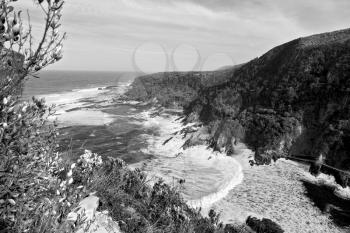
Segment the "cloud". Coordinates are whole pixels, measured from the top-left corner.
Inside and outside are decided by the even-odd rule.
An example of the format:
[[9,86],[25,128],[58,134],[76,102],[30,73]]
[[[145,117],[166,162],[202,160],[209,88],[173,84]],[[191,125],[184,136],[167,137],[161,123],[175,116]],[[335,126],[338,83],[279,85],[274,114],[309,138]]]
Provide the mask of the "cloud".
[[[67,32],[69,37],[65,44],[65,50],[64,59],[58,64],[53,66],[54,69],[83,69],[106,70],[132,70],[132,56],[136,48],[146,42],[150,42],[163,46],[169,55],[178,45],[187,45],[198,50],[204,62],[206,57],[212,57],[216,54],[223,53],[230,57],[237,63],[245,62],[263,53],[277,45],[298,37],[348,27],[347,22],[350,22],[350,0],[344,0],[223,0],[78,0],[66,1],[63,20],[63,29]],[[38,7],[33,7],[31,1],[17,1],[22,8],[30,8],[32,13],[32,20],[38,30],[42,21]],[[188,56],[184,50],[183,58],[185,63]],[[148,61],[152,61],[152,55],[148,54]],[[158,65],[153,63],[152,70]]]
[[346,0],[310,0],[306,1],[296,0],[298,1],[292,0],[283,1],[283,5],[280,1],[275,1],[269,0],[270,4],[274,4],[285,16],[285,17],[298,24],[300,27],[310,31],[315,30],[327,30],[338,28],[342,28],[349,27],[350,17],[350,1]]

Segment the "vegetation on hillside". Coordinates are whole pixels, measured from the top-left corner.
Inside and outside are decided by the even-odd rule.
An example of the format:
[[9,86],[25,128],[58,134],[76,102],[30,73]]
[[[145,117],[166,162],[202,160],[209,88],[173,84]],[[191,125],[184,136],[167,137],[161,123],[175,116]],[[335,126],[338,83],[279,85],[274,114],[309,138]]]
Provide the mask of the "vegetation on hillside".
[[243,141],[256,152],[254,163],[261,164],[270,163],[272,159],[285,156],[316,160],[336,168],[332,169],[326,166],[313,166],[310,171],[315,174],[321,171],[334,175],[338,183],[344,186],[350,185],[350,173],[340,172],[335,169],[350,171],[350,106],[349,102],[350,96],[350,29],[338,31],[297,39],[272,49],[264,55],[245,64],[232,69],[207,72],[179,72],[154,74],[137,78],[128,93],[129,97],[139,100],[147,100],[156,98],[161,105],[168,106],[179,105],[185,108],[185,113],[188,121],[199,120],[208,126],[211,137],[208,141],[209,145],[216,150],[225,150],[229,154],[234,153],[235,143],[239,140]]
[[224,232],[225,225],[219,222],[219,217],[213,210],[208,217],[203,217],[198,210],[193,209],[188,206],[181,196],[179,190],[175,187],[171,187],[159,180],[152,185],[145,174],[137,169],[133,171],[127,168],[124,162],[118,159],[108,158],[96,169],[93,172],[82,177],[80,171],[72,173],[74,180],[78,183],[86,184],[86,180],[89,180],[89,189],[97,191],[96,195],[100,197],[101,206],[100,211],[107,210],[114,220],[118,222],[120,227],[123,232],[155,232],[168,232],[179,233],[177,232],[189,233],[193,232],[204,233]]
[[23,18],[23,12],[14,9],[15,0],[1,0],[0,5],[0,105],[0,214],[0,232],[63,232],[63,228],[73,229],[67,225],[63,224],[65,215],[70,211],[72,205],[76,204],[83,193],[77,193],[72,186],[64,185],[69,183],[69,177],[60,178],[56,175],[64,169],[64,163],[58,163],[58,154],[55,153],[57,132],[54,124],[47,121],[47,117],[52,114],[52,109],[46,106],[43,100],[34,99],[28,102],[21,102],[19,96],[24,80],[31,76],[36,76],[36,72],[61,59],[62,41],[65,37],[59,32],[61,13],[64,1],[60,0],[50,1],[34,1],[42,10],[45,17],[43,34],[39,41],[35,41],[30,21],[25,25],[25,19],[30,20],[29,15]]
[[144,101],[156,99],[161,105],[168,107],[180,106],[181,107],[185,106],[198,97],[199,91],[207,87],[214,86],[228,81],[232,74],[232,73],[238,66],[217,71],[195,72],[169,72],[152,74],[139,77],[135,79],[130,90],[126,94],[127,97],[135,100]]
[[[189,120],[198,119],[207,124],[215,137],[212,138],[211,145],[218,150],[224,148],[229,152],[234,151],[234,145],[233,141],[242,140],[256,152],[256,162],[261,163],[269,163],[271,159],[281,156],[292,156],[317,158],[325,158],[324,163],[350,172],[350,140],[350,103],[350,29],[346,30],[339,31],[298,39],[277,47],[273,49],[261,57],[253,60],[237,70],[230,80],[226,83],[204,89],[199,93],[199,97],[188,106],[185,111]],[[325,172],[333,174],[338,182],[345,186],[350,184],[350,176],[345,173],[340,173],[334,170],[323,167]],[[216,125],[229,125],[232,127],[221,127]],[[238,134],[236,128],[242,129]]]
[[[139,100],[157,99],[159,103],[165,106],[171,106],[178,105],[185,108],[186,121],[200,121],[207,125],[211,136],[207,143],[216,150],[225,150],[229,155],[234,153],[236,141],[244,141],[256,154],[254,163],[261,164],[269,164],[271,160],[284,156],[318,161],[336,168],[335,170],[326,166],[312,166],[311,171],[315,175],[321,171],[335,176],[337,182],[344,186],[350,185],[350,146],[350,101],[350,29],[344,30],[297,39],[272,49],[264,55],[245,64],[232,69],[207,72],[179,72],[154,74],[137,78],[127,94],[131,98]],[[349,172],[338,172],[337,169]]]

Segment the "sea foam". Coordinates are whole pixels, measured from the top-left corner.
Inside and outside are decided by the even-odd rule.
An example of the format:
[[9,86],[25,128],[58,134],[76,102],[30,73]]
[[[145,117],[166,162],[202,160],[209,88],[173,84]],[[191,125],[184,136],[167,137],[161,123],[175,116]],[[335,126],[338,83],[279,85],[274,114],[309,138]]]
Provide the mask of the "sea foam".
[[203,209],[208,210],[212,204],[225,197],[229,192],[232,189],[243,181],[243,173],[241,165],[233,158],[225,155],[224,153],[214,152],[205,145],[199,145],[191,147],[185,150],[182,147],[188,137],[185,137],[179,133],[184,127],[195,127],[195,124],[190,124],[185,126],[175,119],[179,117],[169,114],[161,113],[154,117],[153,110],[141,113],[139,117],[144,119],[143,127],[155,130],[155,135],[144,135],[149,145],[143,152],[154,155],[156,157],[142,165],[144,170],[150,175],[159,178],[170,184],[177,184],[177,181],[181,179],[186,181],[182,187],[182,192],[189,205],[195,208],[201,207]]
[[[57,120],[60,124],[61,127],[76,125],[102,125],[109,124],[113,122],[114,118],[111,114],[106,113],[98,109],[93,107],[95,102],[99,102],[106,101],[106,94],[108,91],[102,88],[96,87],[95,88],[77,89],[67,92],[50,94],[38,96],[36,97],[40,98],[44,98],[48,105],[55,105],[55,114],[49,118],[52,120]],[[120,89],[126,89],[123,85]]]

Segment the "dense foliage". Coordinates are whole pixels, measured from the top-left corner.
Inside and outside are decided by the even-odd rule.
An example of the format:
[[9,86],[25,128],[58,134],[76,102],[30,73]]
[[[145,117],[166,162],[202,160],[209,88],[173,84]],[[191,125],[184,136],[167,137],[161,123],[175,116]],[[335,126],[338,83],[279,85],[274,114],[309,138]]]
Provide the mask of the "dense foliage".
[[[234,148],[233,140],[242,140],[256,151],[256,158],[259,163],[265,163],[270,161],[272,157],[285,155],[292,156],[317,158],[325,156],[328,164],[344,170],[350,171],[349,143],[350,135],[350,106],[349,102],[350,88],[350,29],[346,30],[323,34],[295,40],[275,48],[259,58],[253,60],[237,70],[230,80],[226,83],[204,89],[185,111],[190,119],[198,119],[206,123],[216,136],[211,144],[217,146],[219,137],[221,146],[229,152]],[[344,185],[350,185],[350,178],[348,174],[330,170],[326,170],[335,176],[338,182]],[[234,126],[230,132],[217,126],[219,121],[223,123],[232,122],[244,129],[242,134],[238,134]]]
[[[272,159],[284,156],[300,157],[313,160],[318,159],[325,159],[324,163],[346,171],[350,171],[350,121],[350,107],[349,103],[350,87],[350,29],[297,39],[277,47],[260,57],[253,60],[246,64],[222,71],[202,72],[179,72],[154,74],[137,78],[128,93],[129,97],[139,100],[145,100],[156,98],[160,104],[167,106],[179,105],[184,106],[188,121],[199,120],[208,126],[211,137],[208,142],[216,151],[225,149],[228,154],[233,154],[236,141],[242,140],[252,149],[256,152],[255,163],[261,164],[270,163]],[[344,186],[349,185],[350,179],[348,173],[342,173],[324,166],[318,166],[315,172],[319,172],[319,168],[335,176],[337,181]]]
[[47,120],[53,111],[46,106],[43,100],[34,99],[28,102],[24,102],[19,99],[24,80],[30,76],[34,76],[37,71],[61,59],[62,40],[65,38],[59,32],[61,13],[63,5],[63,0],[47,1],[33,1],[33,4],[37,4],[41,7],[45,20],[43,34],[38,41],[34,40],[29,14],[26,18],[28,22],[25,26],[21,11],[14,8],[16,0],[0,0],[0,7],[0,151],[0,232],[71,232],[75,227],[65,223],[65,217],[69,212],[72,206],[79,201],[80,195],[72,186],[67,186],[69,177],[59,177],[57,172],[65,170],[65,163],[59,161],[59,156],[55,153],[57,132],[54,125]]
[[181,106],[185,106],[196,98],[199,91],[206,87],[217,85],[226,81],[231,77],[232,71],[238,67],[231,67],[224,70],[201,72],[171,72],[159,73],[143,76],[136,78],[132,85],[132,88],[125,94],[130,98],[137,100],[144,101],[156,99],[161,104],[166,107]]
[[167,232],[172,233],[214,233],[249,232],[244,226],[226,226],[219,221],[219,215],[211,210],[208,217],[204,217],[196,210],[189,207],[181,196],[178,187],[171,187],[160,180],[148,180],[147,176],[138,169],[133,171],[127,168],[124,162],[120,160],[110,158],[105,161],[100,168],[95,171],[92,179],[90,188],[96,190],[101,202],[101,210],[108,210],[113,219],[118,222],[122,231],[128,233],[135,232],[142,233],[146,233],[150,232],[159,233]]

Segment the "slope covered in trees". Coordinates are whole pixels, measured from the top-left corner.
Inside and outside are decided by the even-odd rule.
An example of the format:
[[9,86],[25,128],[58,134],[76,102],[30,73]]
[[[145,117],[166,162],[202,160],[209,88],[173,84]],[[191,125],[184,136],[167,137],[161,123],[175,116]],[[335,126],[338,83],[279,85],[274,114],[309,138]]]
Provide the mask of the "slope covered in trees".
[[[209,128],[211,137],[208,142],[216,151],[225,149],[228,154],[233,154],[237,140],[243,141],[256,152],[256,162],[260,164],[268,163],[273,159],[283,156],[289,156],[312,160],[321,162],[345,171],[350,171],[350,139],[349,104],[350,82],[350,29],[346,29],[297,39],[272,49],[262,56],[243,65],[228,69],[209,72],[174,72],[153,74],[137,78],[127,94],[131,98],[139,100],[149,100],[155,98],[162,104],[166,106],[180,105],[184,107],[187,121],[198,120],[206,124]],[[338,182],[344,186],[350,183],[349,173],[340,173],[323,165],[322,170],[335,176]],[[315,167],[311,170],[316,173],[320,171],[320,167]]]
[[185,106],[198,97],[197,95],[199,91],[207,87],[214,86],[228,81],[235,69],[240,66],[236,66],[234,67],[228,67],[217,71],[195,72],[166,72],[147,75],[136,78],[132,85],[130,90],[125,94],[130,98],[137,100],[144,101],[156,98],[155,99],[164,106]]
[[[250,147],[256,151],[256,159],[259,164],[269,162],[272,158],[285,155],[290,156],[323,159],[325,163],[340,169],[350,171],[350,107],[349,103],[350,85],[350,29],[297,39],[275,48],[259,58],[255,59],[238,69],[228,82],[204,89],[198,94],[198,98],[189,105],[185,110],[189,120],[198,119],[207,124],[211,131],[211,146],[219,150],[225,148],[228,153],[233,153],[236,140],[242,140]],[[346,173],[340,173],[330,169],[326,169],[336,177],[337,181],[343,185],[350,185],[350,176]]]

